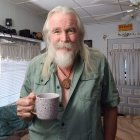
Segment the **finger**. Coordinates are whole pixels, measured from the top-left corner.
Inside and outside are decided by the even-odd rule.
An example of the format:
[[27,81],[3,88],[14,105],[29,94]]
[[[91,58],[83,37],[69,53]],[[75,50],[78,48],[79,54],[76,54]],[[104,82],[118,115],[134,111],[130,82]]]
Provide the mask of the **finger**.
[[34,107],[33,106],[25,107],[22,106],[18,106],[17,109],[17,116],[21,118],[21,119],[30,120],[33,118],[34,114],[32,113],[31,113],[33,109],[34,111]]
[[36,95],[35,92],[31,92],[28,96],[29,98],[35,100],[36,99]]
[[[32,101],[26,98],[22,98],[20,99],[16,102],[17,107],[18,106],[27,106],[31,105],[31,103]],[[33,104],[33,103],[32,102],[32,104]]]
[[34,105],[30,106],[17,106],[17,112],[29,112],[33,110],[34,110]]
[[30,112],[18,112],[17,115],[22,119],[31,120],[34,116],[35,115]]
[[24,97],[19,99],[16,103],[17,105],[22,106],[28,106],[36,104],[35,103],[35,96],[31,96],[33,95],[29,96],[31,95]]

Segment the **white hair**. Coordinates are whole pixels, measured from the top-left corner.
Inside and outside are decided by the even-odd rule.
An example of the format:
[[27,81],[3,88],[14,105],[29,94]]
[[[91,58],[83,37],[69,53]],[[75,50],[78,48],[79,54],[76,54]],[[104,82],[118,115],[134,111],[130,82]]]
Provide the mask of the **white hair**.
[[44,40],[46,43],[48,47],[48,50],[45,62],[43,68],[42,73],[44,76],[48,76],[50,75],[49,70],[50,66],[54,59],[53,56],[55,54],[53,54],[49,52],[53,51],[53,47],[50,46],[52,45],[49,38],[49,32],[50,27],[49,23],[50,19],[53,15],[54,14],[59,12],[60,13],[68,14],[72,14],[76,17],[78,30],[79,32],[79,36],[80,34],[78,42],[79,49],[78,53],[84,61],[85,65],[85,69],[88,74],[92,69],[92,66],[90,64],[90,57],[89,55],[90,49],[88,49],[86,44],[84,44],[84,39],[85,31],[84,26],[81,21],[80,18],[74,9],[68,7],[62,6],[57,6],[57,7],[53,9],[49,12],[45,23],[43,29],[43,36]]

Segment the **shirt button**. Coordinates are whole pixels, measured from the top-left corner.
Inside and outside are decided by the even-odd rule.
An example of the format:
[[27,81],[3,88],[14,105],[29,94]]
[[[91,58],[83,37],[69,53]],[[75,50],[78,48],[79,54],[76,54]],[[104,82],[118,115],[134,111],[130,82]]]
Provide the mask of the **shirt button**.
[[61,88],[59,87],[61,86],[57,86],[57,89]]
[[59,104],[59,107],[63,107],[63,105],[61,101]]
[[61,124],[62,127],[65,125],[63,121]]
[[41,82],[43,82],[43,79],[41,79]]

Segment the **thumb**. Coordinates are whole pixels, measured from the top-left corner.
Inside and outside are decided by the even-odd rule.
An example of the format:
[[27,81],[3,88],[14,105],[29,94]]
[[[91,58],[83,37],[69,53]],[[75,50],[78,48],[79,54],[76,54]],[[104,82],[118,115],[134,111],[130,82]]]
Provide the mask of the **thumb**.
[[28,96],[30,99],[36,99],[36,95],[35,92],[31,92]]

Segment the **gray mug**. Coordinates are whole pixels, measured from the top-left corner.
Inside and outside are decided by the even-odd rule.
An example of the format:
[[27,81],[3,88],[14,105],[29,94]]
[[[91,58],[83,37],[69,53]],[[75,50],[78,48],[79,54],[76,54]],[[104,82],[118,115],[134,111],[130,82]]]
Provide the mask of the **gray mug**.
[[38,95],[36,95],[35,107],[34,111],[31,112],[36,115],[38,116],[36,117],[42,120],[51,120],[56,119],[58,114],[59,100],[59,94],[55,93],[42,93]]

